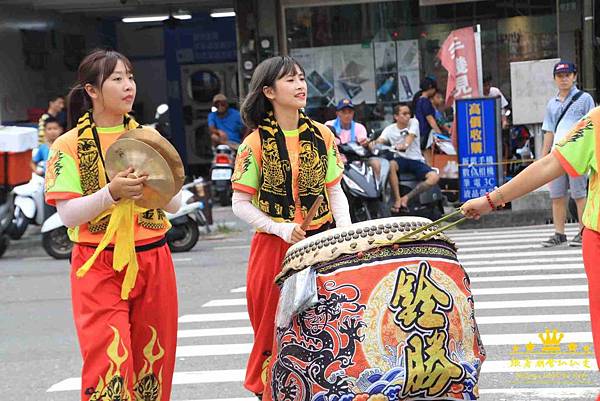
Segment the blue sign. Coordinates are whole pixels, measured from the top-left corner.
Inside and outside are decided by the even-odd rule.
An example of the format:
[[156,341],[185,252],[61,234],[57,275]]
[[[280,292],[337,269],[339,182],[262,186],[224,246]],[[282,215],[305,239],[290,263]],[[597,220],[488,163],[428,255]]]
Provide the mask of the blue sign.
[[474,98],[456,100],[456,123],[458,142],[459,179],[460,198],[462,202],[485,195],[488,192],[492,192],[500,183],[500,169],[498,163],[501,159],[501,149],[499,105],[499,98]]

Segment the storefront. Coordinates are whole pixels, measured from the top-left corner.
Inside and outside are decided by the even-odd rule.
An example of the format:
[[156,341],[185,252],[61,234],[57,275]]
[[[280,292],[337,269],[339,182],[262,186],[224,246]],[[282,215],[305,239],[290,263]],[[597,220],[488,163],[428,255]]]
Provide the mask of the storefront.
[[[309,112],[319,119],[326,119],[332,116],[334,103],[342,97],[350,97],[358,105],[358,118],[374,129],[391,120],[391,104],[410,99],[419,88],[419,80],[427,75],[437,78],[440,88],[445,89],[446,73],[436,56],[441,45],[451,31],[460,27],[481,25],[483,73],[493,77],[493,85],[500,88],[507,98],[511,99],[510,62],[561,57],[575,61],[580,67],[580,85],[594,94],[598,73],[593,60],[594,47],[584,48],[581,43],[597,43],[587,28],[594,28],[593,10],[596,0],[515,0],[501,1],[455,0],[279,0],[276,7],[262,7],[263,0],[237,1],[236,9],[251,2],[261,15],[253,25],[250,20],[238,25],[239,41],[243,43],[249,33],[258,44],[261,38],[262,21],[276,21],[275,53],[295,55],[306,68],[309,85]],[[255,65],[263,59],[258,45],[254,62],[247,65]],[[246,54],[240,54],[240,70],[244,71],[243,60]],[[251,76],[251,68],[246,75]]]
[[[391,121],[391,106],[400,101],[409,101],[419,89],[419,80],[426,76],[435,76],[441,89],[445,89],[446,73],[436,56],[443,42],[451,31],[458,28],[479,24],[481,28],[483,73],[493,77],[493,84],[511,99],[510,62],[554,58],[559,56],[559,40],[556,1],[548,0],[477,1],[469,0],[338,1],[334,0],[282,0],[281,18],[283,53],[288,53],[298,58],[306,68],[310,94],[309,109],[318,118],[329,118],[333,112],[332,105],[342,97],[350,97],[359,107],[359,119],[374,128]],[[561,56],[568,58],[580,59],[580,36],[575,25],[573,29],[572,40],[561,41]],[[566,2],[562,1],[560,11],[577,13],[578,1]]]

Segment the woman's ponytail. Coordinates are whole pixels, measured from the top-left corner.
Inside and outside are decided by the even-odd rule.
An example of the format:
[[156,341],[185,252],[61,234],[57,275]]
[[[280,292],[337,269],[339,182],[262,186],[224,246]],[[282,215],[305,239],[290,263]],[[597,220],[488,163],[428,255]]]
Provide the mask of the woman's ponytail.
[[78,120],[81,116],[81,115],[92,107],[91,99],[90,99],[82,85],[77,85],[71,89],[67,97],[67,130],[71,129],[77,125]]

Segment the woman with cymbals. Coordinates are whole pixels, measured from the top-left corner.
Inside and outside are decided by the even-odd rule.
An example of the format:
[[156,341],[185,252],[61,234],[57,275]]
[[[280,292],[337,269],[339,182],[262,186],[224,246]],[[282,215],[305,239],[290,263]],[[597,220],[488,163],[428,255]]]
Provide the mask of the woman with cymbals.
[[[123,400],[144,399],[169,401],[175,360],[178,309],[174,268],[165,235],[170,226],[163,211],[176,212],[182,202],[173,172],[180,168],[163,163],[162,186],[169,189],[166,197],[157,196],[159,203],[151,202],[147,195],[154,179],[152,174],[134,166],[115,171],[107,157],[107,150],[129,132],[147,132],[142,137],[150,135],[153,131],[142,128],[129,114],[136,96],[136,86],[130,61],[120,53],[109,50],[94,50],[79,64],[77,81],[68,98],[69,120],[72,129],[57,139],[51,148],[46,174],[46,202],[55,206],[74,243],[71,259],[71,286],[74,320],[83,359],[81,400],[119,399]],[[161,157],[156,148],[130,138],[145,148],[150,158],[158,161]],[[154,194],[160,194],[160,188],[154,188]]]

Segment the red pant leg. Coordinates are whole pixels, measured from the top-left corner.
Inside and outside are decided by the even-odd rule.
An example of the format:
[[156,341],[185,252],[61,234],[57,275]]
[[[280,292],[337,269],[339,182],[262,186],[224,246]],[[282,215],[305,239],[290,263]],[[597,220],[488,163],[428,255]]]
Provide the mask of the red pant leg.
[[172,380],[175,362],[175,356],[177,341],[178,315],[177,292],[174,268],[170,250],[166,244],[161,247],[138,253],[138,259],[140,268],[135,286],[132,292],[130,320],[131,324],[131,344],[134,364],[135,378],[133,389],[135,396],[134,400],[149,400],[166,401],[170,400]]
[[274,279],[281,270],[281,264],[290,245],[277,236],[261,233],[256,233],[252,241],[247,274],[247,288],[246,293],[249,316],[254,332],[254,344],[248,361],[244,386],[253,393],[263,393],[266,379],[265,363],[273,351],[273,344],[275,324],[275,316],[279,299],[279,289],[274,283]]
[[81,401],[108,399],[133,399],[133,362],[130,344],[129,319],[129,306],[127,301],[121,300],[121,285],[125,274],[115,272],[112,267],[112,252],[102,252],[90,270],[81,279],[75,276],[76,270],[93,254],[94,249],[75,245],[72,254],[71,288],[74,319],[83,360]]
[[596,359],[600,364],[600,233],[586,228],[583,234],[583,257],[586,274],[588,279],[589,305],[591,320],[591,325],[594,344],[594,348]]

